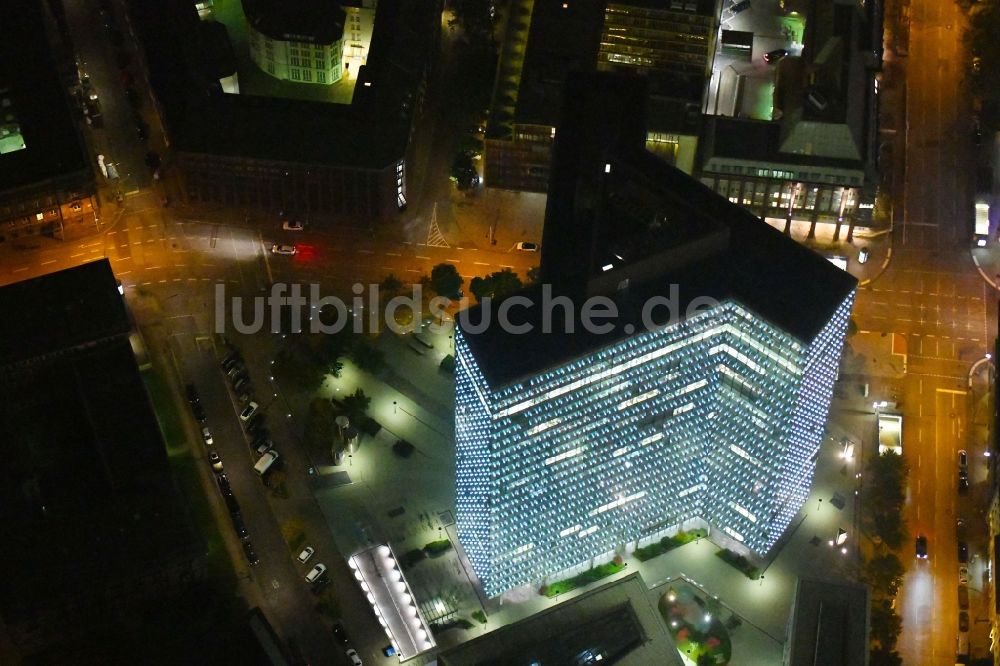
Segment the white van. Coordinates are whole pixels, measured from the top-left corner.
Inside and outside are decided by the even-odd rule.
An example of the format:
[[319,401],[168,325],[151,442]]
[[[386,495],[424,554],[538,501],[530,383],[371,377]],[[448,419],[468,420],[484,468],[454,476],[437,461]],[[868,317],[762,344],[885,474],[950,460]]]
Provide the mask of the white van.
[[279,457],[279,454],[273,448],[264,453],[254,466],[254,470],[262,477],[271,467]]

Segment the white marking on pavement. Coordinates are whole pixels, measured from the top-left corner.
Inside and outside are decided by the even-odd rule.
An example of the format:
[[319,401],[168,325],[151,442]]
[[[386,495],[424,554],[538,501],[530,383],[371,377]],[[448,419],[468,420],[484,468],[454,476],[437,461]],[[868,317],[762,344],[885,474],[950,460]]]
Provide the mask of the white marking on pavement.
[[402,255],[399,253],[395,253],[387,252],[386,255],[387,256],[401,257]]
[[374,254],[374,251],[370,250],[356,250],[357,253],[362,254]]
[[56,260],[49,260],[41,262],[41,265],[46,265],[51,264],[56,262]]
[[28,270],[28,267],[26,265],[25,267],[21,267],[13,270],[14,273],[26,271]]
[[488,266],[490,265],[489,263],[481,262],[474,262],[474,265],[484,266]]
[[424,256],[417,256],[414,258],[421,260],[430,260],[430,257]]

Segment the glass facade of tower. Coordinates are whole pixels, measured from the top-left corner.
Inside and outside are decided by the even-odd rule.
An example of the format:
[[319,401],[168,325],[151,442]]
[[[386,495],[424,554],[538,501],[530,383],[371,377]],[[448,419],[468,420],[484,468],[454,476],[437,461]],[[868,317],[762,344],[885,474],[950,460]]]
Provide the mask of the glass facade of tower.
[[508,385],[490,387],[461,331],[456,333],[456,377],[457,533],[487,594],[493,596],[517,586],[538,581],[622,547],[673,531],[687,520],[702,519],[756,553],[766,553],[780,537],[808,495],[852,303],[852,291],[810,345],[804,345],[732,301],[666,328],[642,332],[582,357]]

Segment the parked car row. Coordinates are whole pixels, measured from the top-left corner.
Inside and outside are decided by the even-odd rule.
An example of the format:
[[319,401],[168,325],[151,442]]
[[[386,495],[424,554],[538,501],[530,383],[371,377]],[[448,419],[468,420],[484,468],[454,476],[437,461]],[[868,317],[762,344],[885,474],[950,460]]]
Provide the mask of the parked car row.
[[262,477],[275,465],[280,457],[271,438],[258,402],[253,398],[253,387],[241,355],[237,349],[231,349],[224,358],[221,365],[229,380],[234,393],[244,406],[239,414],[239,418],[244,428],[250,448],[258,458],[253,469]]
[[235,532],[241,541],[243,550],[248,563],[252,566],[257,565],[259,561],[249,538],[249,534],[242,516],[239,504],[233,492],[228,478],[224,472],[224,467],[220,456],[214,448],[214,437],[210,429],[205,423],[207,419],[195,386],[189,383],[186,387],[187,397],[195,417],[201,425],[201,433],[204,444],[209,447],[208,456],[209,463],[215,475],[216,483],[229,513]]

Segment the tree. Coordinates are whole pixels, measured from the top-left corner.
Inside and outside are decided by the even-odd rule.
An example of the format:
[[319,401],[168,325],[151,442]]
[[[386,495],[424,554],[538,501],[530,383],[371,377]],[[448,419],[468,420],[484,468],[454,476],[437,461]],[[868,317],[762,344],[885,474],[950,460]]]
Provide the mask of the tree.
[[528,283],[538,283],[540,279],[540,267],[534,266],[528,270],[526,275]]
[[491,298],[495,300],[500,300],[523,289],[523,284],[518,275],[508,268],[502,270],[481,278],[474,278],[470,283],[470,290],[480,302],[485,298]]
[[883,649],[872,649],[869,655],[869,666],[902,666],[902,658],[897,652]]
[[902,509],[905,498],[905,486],[909,468],[902,456],[889,452],[869,458],[867,473],[865,479],[864,497],[866,510],[863,519],[864,526],[870,533],[880,536],[889,547],[895,549],[899,548],[906,536],[905,524],[902,514]]
[[403,291],[404,283],[392,273],[389,273],[380,284],[380,289],[385,297],[388,299],[400,294]]
[[477,173],[472,157],[469,153],[463,151],[458,153],[452,162],[451,177],[456,183],[459,190],[464,190],[468,189],[474,184]]
[[863,576],[864,580],[871,585],[874,593],[894,597],[902,580],[905,569],[897,556],[893,552],[878,554],[866,561]]
[[871,605],[870,618],[870,640],[878,645],[879,649],[890,651],[895,648],[902,626],[902,620],[891,607],[889,600],[883,599]]
[[492,0],[453,0],[450,4],[455,18],[449,23],[460,27],[470,40],[488,41],[492,38],[493,20]]
[[347,396],[343,399],[344,408],[347,412],[349,417],[354,420],[365,414],[371,402],[371,398],[365,395],[362,389],[358,388],[354,393]]
[[464,281],[453,264],[447,263],[443,263],[434,266],[432,269],[429,282],[433,290],[440,295],[449,298],[457,298]]
[[476,298],[480,302],[491,295],[493,288],[492,280],[488,277],[485,278],[477,276],[470,281],[469,290]]

